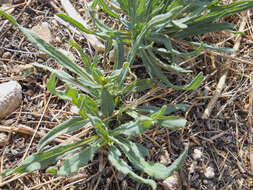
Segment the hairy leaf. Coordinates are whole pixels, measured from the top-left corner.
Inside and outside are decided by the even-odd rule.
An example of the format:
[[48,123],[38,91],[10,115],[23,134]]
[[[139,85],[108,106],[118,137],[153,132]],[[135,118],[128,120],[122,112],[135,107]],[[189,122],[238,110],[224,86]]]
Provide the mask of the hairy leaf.
[[140,176],[139,176],[133,172],[129,165],[124,161],[120,158],[121,154],[119,150],[116,147],[112,146],[109,149],[109,153],[108,157],[114,167],[115,167],[121,172],[127,175],[128,175],[134,179],[141,182],[141,183],[145,183],[150,185],[153,189],[154,190],[156,189],[156,185],[155,181],[147,179],[145,179]]
[[57,172],[57,175],[60,176],[66,176],[70,175],[70,174],[78,171],[78,169],[87,165],[89,161],[93,159],[94,154],[99,147],[98,143],[95,142],[95,143],[91,145],[87,148],[84,149],[70,157],[69,159],[65,160],[63,164]]
[[175,160],[171,166],[167,167],[159,163],[147,162],[142,156],[142,154],[136,144],[130,141],[121,138],[120,141],[125,144],[129,144],[128,145],[130,148],[130,150],[128,151],[123,148],[119,143],[119,145],[129,160],[134,166],[136,169],[141,170],[148,174],[150,176],[152,176],[156,178],[157,179],[164,179],[171,175],[174,170],[178,169],[183,162],[187,154],[187,149]]
[[114,100],[112,96],[107,90],[103,88],[102,90],[101,99],[101,110],[104,115],[104,116],[108,117],[109,116],[113,113],[114,109]]
[[31,172],[36,170],[43,169],[50,165],[55,163],[59,160],[66,156],[66,155],[71,153],[75,151],[80,148],[80,147],[89,143],[96,140],[98,137],[96,136],[92,136],[94,137],[87,138],[78,142],[73,143],[68,145],[59,145],[54,147],[47,151],[43,152],[36,153],[26,158],[18,167],[13,170],[5,172],[1,175],[9,175],[13,173],[20,173]]
[[66,121],[65,121],[52,129],[44,136],[43,137],[40,141],[38,147],[38,151],[41,152],[41,151],[46,145],[48,143],[57,137],[63,134],[71,132],[79,129],[86,125],[88,122],[88,120],[86,120],[81,117],[73,117]]

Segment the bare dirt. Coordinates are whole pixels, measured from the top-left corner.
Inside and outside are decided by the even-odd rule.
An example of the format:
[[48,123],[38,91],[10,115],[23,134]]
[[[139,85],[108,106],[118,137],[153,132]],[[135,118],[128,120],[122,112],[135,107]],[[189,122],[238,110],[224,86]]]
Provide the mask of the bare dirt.
[[[156,96],[152,103],[158,104],[187,104],[190,108],[185,112],[180,112],[176,114],[185,117],[188,121],[187,126],[184,130],[172,131],[154,128],[137,139],[141,143],[148,147],[151,155],[149,159],[153,161],[163,162],[168,165],[178,157],[183,150],[186,140],[190,145],[189,153],[184,164],[178,173],[179,185],[173,189],[202,190],[248,190],[253,189],[253,164],[250,160],[250,148],[252,144],[252,100],[253,94],[252,89],[253,49],[253,10],[249,10],[239,14],[225,18],[229,22],[236,24],[237,28],[245,32],[242,36],[225,32],[206,34],[198,38],[207,43],[225,47],[238,47],[238,54],[227,55],[208,50],[203,51],[200,55],[185,61],[181,66],[194,71],[186,75],[171,75],[171,79],[177,83],[189,82],[201,70],[204,74],[205,78],[198,89],[193,91],[180,91],[174,90],[159,92],[165,95],[162,97]],[[17,29],[1,17],[0,22],[0,83],[15,80],[21,84],[23,91],[23,100],[20,108],[0,121],[0,125],[10,127],[9,133],[0,131],[1,136],[5,135],[5,143],[0,145],[0,170],[16,167],[24,157],[36,151],[36,147],[41,135],[36,135],[32,138],[34,132],[43,134],[72,115],[69,103],[59,100],[48,92],[46,88],[46,83],[50,73],[27,66],[28,63],[37,62],[54,67],[60,67],[55,61],[40,53],[24,37]],[[104,152],[99,152],[89,165],[81,169],[78,173],[66,178],[53,176],[40,171],[29,174],[14,175],[0,179],[0,189],[6,190],[31,189],[88,189],[92,190],[99,189],[133,189],[146,190],[151,188],[147,185],[141,184],[118,172],[111,165]],[[52,44],[67,51],[72,52],[76,62],[80,62],[76,52],[69,48],[68,39],[74,38],[92,58],[95,50],[88,44],[82,35],[77,35],[67,28],[57,23],[53,17],[57,11],[63,11],[60,2],[53,0],[42,1],[34,0],[32,1],[14,1],[12,5],[14,9],[11,13],[17,20],[20,25],[31,28],[39,24],[48,22],[52,37]],[[73,0],[72,3],[81,14],[85,11],[85,2]],[[27,127],[31,130],[27,134],[22,130],[14,132],[11,129],[22,125]],[[137,66],[142,63],[137,63],[136,73],[144,73],[144,68]],[[162,181],[157,181],[159,185],[158,190],[166,189]],[[222,85],[222,76],[225,80]],[[202,116],[207,108],[206,115]],[[207,106],[211,102],[212,106]]]

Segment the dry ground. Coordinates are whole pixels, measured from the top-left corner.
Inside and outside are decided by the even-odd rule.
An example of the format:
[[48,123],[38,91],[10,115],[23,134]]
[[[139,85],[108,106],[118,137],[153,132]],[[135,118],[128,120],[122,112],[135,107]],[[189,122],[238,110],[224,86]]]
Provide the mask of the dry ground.
[[[180,185],[177,189],[189,189],[244,190],[253,189],[253,164],[250,160],[250,150],[252,130],[252,101],[253,93],[252,89],[253,49],[253,9],[224,19],[237,25],[237,29],[246,32],[241,36],[224,32],[207,34],[199,37],[202,41],[220,46],[235,48],[239,50],[237,54],[227,55],[211,51],[203,51],[200,55],[185,61],[181,64],[185,67],[195,71],[187,76],[173,75],[169,78],[178,83],[189,81],[201,71],[204,73],[205,78],[200,87],[194,91],[179,91],[173,90],[160,92],[164,96],[156,97],[152,103],[159,104],[174,104],[181,103],[189,105],[189,109],[185,112],[178,112],[178,115],[184,116],[188,121],[187,127],[183,130],[171,132],[164,129],[153,129],[137,139],[149,148],[151,155],[150,160],[157,161],[166,160],[167,164],[176,159],[184,148],[183,143],[188,140],[190,144],[189,153],[185,163],[179,173]],[[14,168],[24,157],[36,151],[36,146],[39,140],[39,136],[31,137],[36,130],[42,134],[74,114],[70,110],[70,104],[59,100],[48,92],[46,88],[46,82],[50,73],[44,71],[24,68],[28,64],[35,61],[55,67],[59,67],[55,61],[39,54],[35,48],[26,40],[20,32],[0,17],[0,82],[16,80],[23,86],[23,101],[21,107],[9,116],[0,121],[0,125],[14,127],[25,125],[30,129],[30,133],[18,132],[5,133],[8,137],[4,146],[0,146],[0,172],[7,168]],[[14,175],[0,179],[0,189],[6,190],[31,189],[51,190],[56,189],[106,189],[110,190],[119,189],[133,189],[146,190],[151,188],[138,183],[116,171],[107,160],[105,155],[101,151],[88,166],[82,169],[78,173],[66,178],[45,174],[41,171],[30,174]],[[86,43],[85,38],[58,24],[53,19],[54,14],[58,11],[56,7],[62,10],[61,4],[54,0],[47,0],[43,1],[35,0],[26,2],[14,1],[15,10],[11,13],[22,26],[29,28],[43,22],[48,22],[53,36],[53,44],[69,52],[68,40],[72,37],[79,42],[88,54],[92,57],[95,51]],[[80,13],[85,12],[84,1],[71,0],[73,4]],[[143,67],[136,66],[136,73],[143,73]],[[158,189],[165,189],[160,180]],[[73,50],[75,58],[79,64],[78,56]],[[203,115],[206,108],[210,112]],[[195,157],[202,153],[199,158]]]

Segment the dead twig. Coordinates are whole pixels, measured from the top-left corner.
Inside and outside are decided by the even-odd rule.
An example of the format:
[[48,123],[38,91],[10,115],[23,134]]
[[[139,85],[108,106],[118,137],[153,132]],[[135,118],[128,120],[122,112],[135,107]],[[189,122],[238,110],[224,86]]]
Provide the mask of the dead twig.
[[[252,137],[253,133],[252,120],[252,115],[253,117],[252,113],[253,99],[253,87],[252,87],[249,92],[249,105],[248,122],[248,140],[249,148],[250,170],[252,174],[253,172],[253,146]],[[251,187],[253,182],[253,178],[252,177],[250,181],[249,179],[249,187]]]
[[[232,58],[235,57],[236,57],[238,49],[239,49],[241,40],[241,36],[239,33],[237,36],[236,34],[235,44],[233,48],[235,51],[228,60],[226,65],[227,65],[225,72],[221,77],[219,80],[216,91],[213,97],[210,101],[202,116],[202,119],[207,119],[210,115],[217,101],[221,95],[223,88],[224,88],[228,73],[228,69],[230,66],[232,62]],[[242,21],[239,28],[239,31],[243,31],[245,27],[247,22],[246,23],[246,18],[243,14],[242,19]]]
[[[22,126],[21,124],[16,127],[12,127],[4,126],[0,125],[0,132],[13,133],[13,132],[16,133],[20,133],[26,135],[33,136],[35,134],[35,130],[27,126],[23,125]],[[36,135],[36,137],[43,137],[44,135],[44,133],[42,132],[37,132]],[[54,139],[54,141],[60,143],[64,142],[64,140],[59,138],[55,138],[57,139]]]

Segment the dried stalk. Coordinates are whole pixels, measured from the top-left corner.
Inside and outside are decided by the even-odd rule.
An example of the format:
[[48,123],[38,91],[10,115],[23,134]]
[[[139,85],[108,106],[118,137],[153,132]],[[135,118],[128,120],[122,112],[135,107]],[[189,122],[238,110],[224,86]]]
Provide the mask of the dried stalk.
[[[241,40],[241,35],[239,34],[235,36],[237,37],[236,38],[234,48],[233,46],[234,51],[228,60],[226,66],[227,64],[227,68],[225,72],[221,77],[219,80],[216,91],[213,97],[210,101],[202,116],[202,119],[208,119],[214,107],[215,106],[218,99],[221,95],[223,89],[225,85],[226,80],[228,73],[228,69],[230,66],[232,62],[232,58],[236,57],[237,56],[237,52],[239,48]],[[242,16],[242,21],[239,28],[239,31],[243,31],[245,27],[247,22],[246,23],[246,18],[243,14]]]

